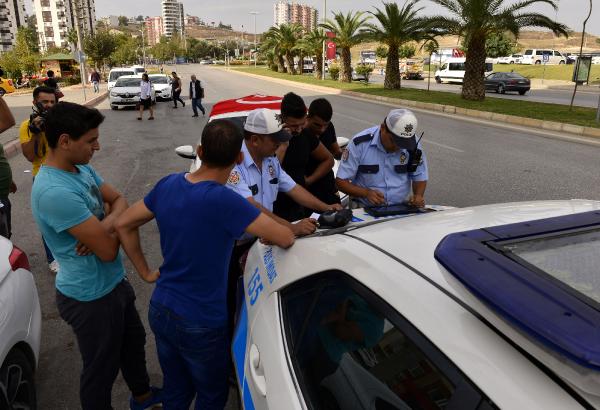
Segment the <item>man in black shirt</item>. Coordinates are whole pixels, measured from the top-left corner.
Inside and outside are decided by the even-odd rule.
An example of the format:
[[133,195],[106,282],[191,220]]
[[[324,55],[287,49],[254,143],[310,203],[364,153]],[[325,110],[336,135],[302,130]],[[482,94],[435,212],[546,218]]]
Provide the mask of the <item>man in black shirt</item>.
[[[312,132],[305,131],[306,119],[306,107],[301,97],[293,93],[288,93],[283,97],[281,105],[281,119],[285,126],[292,134],[292,138],[288,144],[282,144],[277,154],[282,167],[297,184],[308,188],[317,180],[321,179],[333,168],[334,162],[332,155]],[[307,211],[301,206],[284,193],[279,193],[273,209],[275,214],[289,221],[293,221],[303,219]],[[313,170],[308,173],[308,165],[311,158],[314,162]]]
[[[331,104],[324,98],[320,98],[313,101],[309,107],[306,125],[303,133],[310,134],[317,138],[321,143],[331,154],[335,159],[341,159],[342,151],[338,144],[335,129],[331,121],[333,112]],[[312,181],[307,185],[307,189],[315,196],[326,203],[340,203],[340,198],[337,191],[333,170],[329,170],[323,177]],[[320,163],[311,157],[308,162],[306,175],[313,175]]]

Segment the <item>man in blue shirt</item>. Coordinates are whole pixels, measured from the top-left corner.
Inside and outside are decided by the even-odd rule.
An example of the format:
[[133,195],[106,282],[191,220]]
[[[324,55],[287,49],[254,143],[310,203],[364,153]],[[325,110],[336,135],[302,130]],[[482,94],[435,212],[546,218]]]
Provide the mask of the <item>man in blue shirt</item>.
[[[122,214],[117,223],[117,229],[125,250],[141,277],[148,282],[157,282],[150,302],[149,319],[156,340],[158,355],[164,377],[163,404],[168,409],[188,409],[195,397],[197,409],[224,409],[228,394],[228,376],[230,365],[227,296],[227,272],[234,242],[245,232],[263,238],[271,243],[286,248],[293,244],[294,236],[290,229],[274,221],[243,198],[224,186],[235,164],[242,161],[241,147],[243,138],[238,126],[226,120],[214,120],[204,128],[197,154],[203,163],[195,172],[170,175],[159,181],[149,194]],[[138,228],[155,218],[159,229],[161,248],[164,260],[159,270],[151,270],[141,250]]]
[[424,195],[428,178],[428,169],[425,155],[416,139],[417,119],[411,111],[404,109],[391,110],[381,125],[369,128],[355,135],[343,153],[336,180],[339,190],[351,196],[354,206],[358,207],[391,204],[407,203],[420,207],[425,206]]
[[[132,409],[143,409],[160,402],[160,391],[149,386],[149,379],[145,364],[145,331],[135,306],[135,293],[125,277],[125,272],[119,251],[119,241],[114,232],[115,219],[127,208],[127,202],[121,194],[103,180],[88,163],[99,148],[99,127],[104,118],[98,110],[71,103],[64,102],[54,106],[48,113],[46,120],[46,137],[50,152],[36,177],[32,189],[31,199],[33,216],[48,245],[60,266],[56,279],[56,300],[60,315],[74,330],[83,362],[83,369],[80,379],[80,397],[82,409],[111,409],[111,394],[112,386],[120,369],[133,396],[129,402]],[[110,213],[105,212],[105,204],[109,205]]]

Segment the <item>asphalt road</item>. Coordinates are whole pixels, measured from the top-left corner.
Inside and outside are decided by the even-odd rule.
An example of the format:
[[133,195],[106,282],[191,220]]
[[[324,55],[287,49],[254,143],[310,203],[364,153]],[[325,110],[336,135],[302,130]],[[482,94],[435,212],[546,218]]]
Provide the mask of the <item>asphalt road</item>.
[[[522,96],[515,92],[508,92],[505,94],[498,94],[492,91],[487,92],[487,97],[519,100],[526,101],[569,105],[572,97],[573,88],[562,86],[560,87],[552,87],[545,89],[533,89]],[[598,100],[600,96],[600,87],[584,87],[578,89],[574,103],[574,105],[585,107],[596,108],[598,105]],[[430,90],[443,91],[457,93],[461,92],[461,84],[443,83],[438,85],[432,77],[430,85]],[[423,80],[402,80],[402,87],[421,89],[427,89],[427,79]],[[384,76],[374,73],[369,81],[383,84]]]
[[[492,125],[465,121],[454,117],[418,112],[419,128],[426,133],[423,139],[430,166],[430,181],[426,196],[429,203],[462,206],[521,200],[579,198],[600,199],[600,174],[599,169],[600,147],[548,138],[529,132],[498,128]],[[137,121],[134,111],[111,111],[105,100],[98,107],[106,117],[100,136],[101,149],[93,158],[92,165],[132,203],[142,198],[159,178],[167,174],[187,170],[189,162],[177,157],[173,151],[176,146],[197,143],[206,118],[192,118],[190,106],[173,110],[167,101],[156,105],[155,122]],[[72,330],[59,318],[55,305],[54,277],[47,269],[40,237],[31,215],[30,201],[31,177],[29,165],[21,155],[10,160],[19,192],[11,198],[13,205],[13,241],[28,254],[38,287],[43,315],[42,344],[38,375],[39,408],[48,409],[78,409],[78,380],[81,363]],[[176,68],[186,83],[193,72],[204,82],[206,93],[205,107],[209,108],[215,101],[246,95],[257,92],[280,95],[288,91],[295,91],[304,97],[307,103],[321,95],[217,69],[183,64]],[[334,122],[339,136],[349,137],[373,124],[380,123],[391,107],[338,96],[328,96],[334,107]],[[142,283],[135,274],[129,274],[138,296],[138,307],[147,329],[147,360],[152,383],[161,385],[161,373],[157,362],[153,337],[146,320],[147,308],[152,286]],[[150,224],[142,229],[143,245],[152,266],[159,266],[161,258],[156,225]],[[113,406],[118,410],[127,408],[128,392],[120,376],[113,392]],[[234,409],[236,401],[233,393],[228,408]],[[127,261],[128,272],[132,268]]]

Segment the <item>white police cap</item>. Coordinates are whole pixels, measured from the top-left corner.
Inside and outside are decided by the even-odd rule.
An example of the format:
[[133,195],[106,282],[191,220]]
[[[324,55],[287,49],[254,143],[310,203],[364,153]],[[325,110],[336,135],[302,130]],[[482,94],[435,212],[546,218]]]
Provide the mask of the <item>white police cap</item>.
[[395,137],[406,138],[414,138],[418,124],[417,118],[412,111],[405,109],[395,109],[390,111],[385,120],[387,128]]
[[269,135],[275,137],[278,141],[283,142],[289,141],[292,136],[290,133],[282,129],[283,126],[278,113],[273,110],[265,108],[258,108],[249,113],[244,126],[244,130],[255,134],[264,135]]

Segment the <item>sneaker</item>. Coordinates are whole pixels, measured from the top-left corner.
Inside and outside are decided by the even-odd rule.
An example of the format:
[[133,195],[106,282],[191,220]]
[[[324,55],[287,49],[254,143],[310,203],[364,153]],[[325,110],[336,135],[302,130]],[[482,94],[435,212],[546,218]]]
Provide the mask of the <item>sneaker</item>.
[[138,402],[131,396],[129,402],[131,410],[143,410],[148,408],[152,408],[156,405],[162,403],[162,389],[152,386],[151,387],[152,396],[147,399],[142,403]]
[[57,261],[58,260],[54,260],[48,265],[51,272],[55,274],[57,274],[59,269],[59,265]]
[[193,117],[198,117],[198,114],[194,114],[194,115],[191,116]]

